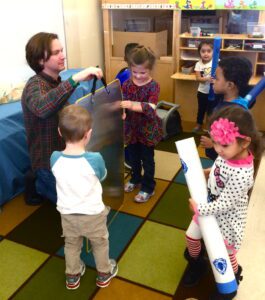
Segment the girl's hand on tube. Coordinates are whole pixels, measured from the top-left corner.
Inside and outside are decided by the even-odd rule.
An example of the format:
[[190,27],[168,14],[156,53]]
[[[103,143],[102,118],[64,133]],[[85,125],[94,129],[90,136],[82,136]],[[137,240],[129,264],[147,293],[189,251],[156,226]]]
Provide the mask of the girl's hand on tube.
[[196,215],[197,209],[197,203],[191,198],[189,198],[189,206],[192,212],[194,212]]
[[133,102],[129,100],[125,100],[121,101],[121,108],[126,109],[132,110],[133,104]]

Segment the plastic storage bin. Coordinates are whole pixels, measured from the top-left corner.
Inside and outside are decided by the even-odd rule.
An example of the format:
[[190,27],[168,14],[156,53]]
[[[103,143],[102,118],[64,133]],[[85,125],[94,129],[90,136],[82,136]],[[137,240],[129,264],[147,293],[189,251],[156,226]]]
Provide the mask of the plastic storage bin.
[[195,37],[199,37],[201,33],[201,28],[199,27],[190,27],[190,31],[192,36]]
[[255,22],[248,22],[247,25],[247,31],[248,35],[249,35],[254,38],[257,37],[257,38],[259,37],[261,38],[265,36],[265,24],[259,24]]
[[181,69],[183,74],[191,74],[194,70],[194,65],[183,65]]

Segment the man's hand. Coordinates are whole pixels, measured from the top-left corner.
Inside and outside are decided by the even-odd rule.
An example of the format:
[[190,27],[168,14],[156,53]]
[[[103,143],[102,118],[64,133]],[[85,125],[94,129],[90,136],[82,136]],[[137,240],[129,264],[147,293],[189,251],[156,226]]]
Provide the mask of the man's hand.
[[72,78],[75,82],[87,81],[92,79],[95,75],[98,79],[101,79],[103,77],[103,73],[101,69],[99,68],[93,67],[89,67],[73,75]]

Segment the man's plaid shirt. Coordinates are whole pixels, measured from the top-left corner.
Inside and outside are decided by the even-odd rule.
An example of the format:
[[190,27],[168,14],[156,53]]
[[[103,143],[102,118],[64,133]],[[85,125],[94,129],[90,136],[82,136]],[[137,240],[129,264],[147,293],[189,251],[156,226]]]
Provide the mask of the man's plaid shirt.
[[22,97],[22,107],[24,115],[24,119],[28,144],[33,171],[40,168],[50,169],[50,157],[53,151],[57,150],[61,151],[64,147],[64,143],[58,132],[58,112],[66,103],[74,89],[70,79],[62,82],[60,78],[56,82],[53,78],[42,72],[30,78],[24,89]]

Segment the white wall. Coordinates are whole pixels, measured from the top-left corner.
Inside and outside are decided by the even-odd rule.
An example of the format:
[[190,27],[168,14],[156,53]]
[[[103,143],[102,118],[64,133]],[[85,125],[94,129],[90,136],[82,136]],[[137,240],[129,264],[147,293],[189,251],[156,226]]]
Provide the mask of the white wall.
[[101,2],[100,0],[0,0],[0,98],[2,92],[11,89],[19,83],[26,80],[35,73],[28,67],[25,57],[25,46],[29,38],[36,33],[41,31],[57,33],[67,55],[67,60],[66,64],[68,68],[77,68],[98,65],[104,69],[103,48],[103,32]]
[[75,68],[99,65],[102,69],[104,66],[103,53],[103,28],[101,4],[101,0],[63,0],[65,26],[67,49],[68,68]]
[[41,31],[57,33],[63,46],[65,47],[65,41],[63,17],[63,13],[62,0],[0,0],[0,37],[1,41],[0,48],[0,85],[9,84],[14,85],[23,80],[26,80],[33,72],[27,65],[25,57],[25,46],[29,38],[36,33]]

